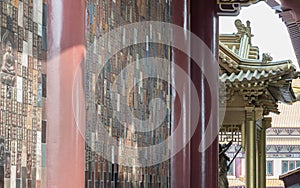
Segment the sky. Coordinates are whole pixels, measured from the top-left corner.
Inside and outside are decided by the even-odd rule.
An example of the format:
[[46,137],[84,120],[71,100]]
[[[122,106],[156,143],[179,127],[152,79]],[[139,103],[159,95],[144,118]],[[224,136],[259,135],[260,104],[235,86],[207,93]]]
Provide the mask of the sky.
[[227,17],[224,16],[220,17],[220,34],[229,34],[238,32],[233,22],[237,19],[240,19],[246,26],[246,22],[248,19],[251,23],[251,31],[254,36],[252,39],[252,45],[258,46],[260,50],[260,54],[265,53],[269,53],[273,57],[273,61],[286,60],[290,59],[296,66],[299,71],[299,67],[296,58],[287,29],[284,23],[275,12],[276,11],[270,8],[266,3],[262,2],[255,4],[248,7],[243,7],[239,15],[236,17],[229,16]]

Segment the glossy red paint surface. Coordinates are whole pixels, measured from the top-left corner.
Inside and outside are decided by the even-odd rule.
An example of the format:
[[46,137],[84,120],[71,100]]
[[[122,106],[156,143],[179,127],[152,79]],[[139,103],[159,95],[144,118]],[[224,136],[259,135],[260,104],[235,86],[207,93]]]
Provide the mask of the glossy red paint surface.
[[[213,137],[217,134],[218,130],[217,128],[219,122],[218,119],[219,114],[218,105],[218,72],[219,66],[217,61],[211,61],[209,53],[208,55],[200,48],[194,53],[199,53],[202,59],[201,70],[199,66],[192,62],[191,67],[191,78],[196,87],[198,94],[192,93],[191,101],[192,99],[198,97],[200,102],[200,119],[195,133],[192,138],[191,143],[191,187],[218,188],[218,142],[216,137],[213,143],[203,152],[199,152],[198,150],[200,142],[204,136],[209,137]],[[191,0],[191,31],[199,37],[207,46],[215,57],[218,57],[218,18],[216,14],[216,1],[198,0]],[[213,131],[217,131],[215,134],[204,135],[207,128],[213,128]],[[206,79],[213,79],[209,81],[217,84],[208,86]],[[191,41],[193,48],[198,46],[200,44],[195,44]],[[208,126],[209,118],[211,118],[211,124]],[[201,71],[205,72],[206,77],[200,72]]]
[[[207,76],[209,73],[211,82],[218,83],[218,67],[218,63],[210,61],[211,55],[206,53],[201,47],[192,40],[190,46],[192,53],[199,53],[201,58],[201,62],[203,62],[200,66],[195,63],[187,56],[175,49],[172,50],[173,62],[189,73],[192,81],[196,88],[197,93],[190,93],[188,87],[188,82],[184,85],[178,86],[181,88],[176,88],[177,93],[173,93],[173,109],[172,130],[175,130],[177,124],[182,124],[184,131],[181,139],[177,139],[177,142],[180,142],[191,134],[185,124],[188,124],[190,119],[195,116],[192,109],[196,108],[200,108],[200,117],[196,131],[193,135],[190,143],[186,145],[184,149],[171,159],[171,188],[196,188],[194,187],[216,188],[218,180],[218,146],[217,137],[214,141],[204,152],[199,152],[200,141],[205,137],[205,131],[212,111],[212,117],[211,126],[218,126],[218,84],[210,88],[205,81],[205,75],[200,73],[202,69]],[[218,53],[218,20],[215,9],[216,6],[215,1],[197,0],[180,0],[173,2],[172,17],[173,23],[183,27],[195,34],[202,40],[216,57]],[[178,99],[180,95],[186,96],[183,98],[189,102],[184,103]],[[200,102],[200,107],[194,105],[193,101],[197,98]],[[185,110],[185,118],[180,120],[181,112]],[[172,72],[173,80],[176,80],[177,72]],[[173,34],[175,40],[180,37]],[[208,137],[213,137],[215,134],[209,134]]]
[[77,70],[78,79],[76,93],[83,97],[83,69],[80,64],[83,60],[85,49],[84,35],[85,27],[84,21],[85,15],[85,0],[48,0],[48,34],[47,79],[47,145],[47,187],[58,188],[66,187],[79,188],[84,187],[84,140],[82,135],[77,126],[84,123],[84,114],[79,118],[81,122],[76,121],[74,113],[74,108],[72,100],[74,96],[73,84],[75,84],[74,78]]
[[[171,188],[180,188],[184,187],[189,188],[191,187],[190,176],[191,159],[190,144],[188,143],[181,151],[171,158]],[[182,85],[172,84],[176,85],[176,89],[177,93],[173,88],[172,95],[172,131],[174,131],[180,124],[184,125],[188,123],[189,116],[187,115],[186,119],[180,118],[182,111],[189,112],[190,106],[188,102],[183,104],[179,96],[184,96],[182,100],[189,101],[189,84],[187,80]],[[177,0],[172,2],[172,23],[184,28],[184,27],[188,30],[190,30],[189,15],[189,0]],[[189,74],[190,66],[190,61],[189,57],[178,49],[172,48],[172,57],[173,63],[181,67],[185,72]],[[183,139],[187,136],[186,134],[190,132],[186,126],[183,127],[184,132],[180,136],[182,137],[175,140],[178,142],[183,142]],[[172,69],[172,73],[171,74],[173,82],[176,82],[176,77],[179,77],[180,75]],[[173,34],[174,40],[180,40],[183,36],[178,36],[177,34]],[[186,45],[185,43],[186,48],[189,48],[189,40],[185,39]],[[173,143],[171,144],[175,145],[178,143]]]

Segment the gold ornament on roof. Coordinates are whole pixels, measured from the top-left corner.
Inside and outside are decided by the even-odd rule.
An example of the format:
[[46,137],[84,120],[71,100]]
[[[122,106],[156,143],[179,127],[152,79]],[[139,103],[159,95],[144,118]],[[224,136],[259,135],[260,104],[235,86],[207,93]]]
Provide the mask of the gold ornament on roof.
[[266,64],[267,63],[273,61],[273,59],[269,53],[263,53],[262,56],[262,63]]
[[246,27],[245,26],[240,19],[236,19],[238,20],[235,20],[235,25],[238,31],[237,34],[240,35],[247,33],[246,32]]
[[247,35],[249,38],[250,45],[251,43],[251,37],[255,36],[253,34],[252,36],[250,24],[252,22],[248,21],[246,22],[246,26],[244,25],[240,19],[236,19],[238,20],[235,20],[235,25],[238,31],[237,34],[239,37],[240,40],[244,35]]

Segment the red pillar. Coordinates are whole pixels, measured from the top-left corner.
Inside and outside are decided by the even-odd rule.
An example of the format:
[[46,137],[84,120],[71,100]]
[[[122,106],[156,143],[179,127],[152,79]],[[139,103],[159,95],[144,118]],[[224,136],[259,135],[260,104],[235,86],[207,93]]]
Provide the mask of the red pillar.
[[[211,61],[211,54],[207,54],[203,49],[197,47],[201,44],[194,44],[193,40],[191,41],[192,53],[199,53],[203,63],[199,66],[192,62],[191,67],[191,78],[198,92],[197,94],[191,92],[191,101],[198,97],[200,102],[200,119],[196,131],[191,140],[191,187],[212,188],[218,188],[218,145],[217,136],[212,144],[205,143],[211,145],[203,152],[198,152],[199,145],[204,136],[209,137],[213,137],[217,134],[218,128],[213,129],[216,133],[212,132],[210,135],[205,135],[205,130],[208,128],[213,128],[210,126],[218,126],[219,122],[218,115],[219,114],[218,107],[218,72],[219,66],[217,61]],[[216,7],[217,9],[216,1],[198,0],[191,0],[191,31],[203,41],[218,60],[218,18],[216,14]],[[208,86],[206,79],[213,79],[209,82],[217,84]],[[209,118],[213,118],[209,126],[208,123]],[[200,71],[203,71],[209,78],[204,76]]]
[[[183,86],[180,88],[176,88],[177,92],[175,96],[173,93],[173,117],[172,124],[174,130],[179,122],[179,118],[181,114],[181,110],[189,109],[190,113],[186,113],[190,116],[185,119],[193,119],[194,114],[192,109],[200,108],[200,118],[195,132],[190,142],[184,149],[171,159],[171,188],[196,188],[214,188],[218,187],[218,143],[217,139],[218,125],[218,70],[219,66],[217,62],[211,61],[211,54],[208,54],[201,44],[197,44],[194,40],[191,40],[191,53],[197,53],[201,59],[201,65],[197,64],[177,50],[173,48],[173,62],[188,72],[194,85],[198,93],[191,93]],[[172,19],[173,23],[186,28],[199,37],[207,46],[211,51],[214,57],[218,58],[218,19],[216,13],[216,1],[198,0],[179,0],[172,2]],[[215,138],[211,145],[208,141],[206,144],[210,146],[204,151],[199,152],[199,148],[200,142],[205,138]],[[176,97],[181,93],[190,93],[187,98],[192,103],[182,106],[182,102]],[[212,118],[209,127],[215,126],[210,133],[205,135],[205,132],[208,127],[209,118]],[[198,98],[200,102],[200,107],[194,106],[193,101]],[[211,79],[210,82],[216,84],[208,86],[206,79]],[[176,71],[171,75],[176,79]],[[186,135],[191,133],[184,128]],[[174,40],[178,37],[183,37],[174,35]],[[209,78],[204,76],[209,74]],[[182,142],[179,138],[177,142]],[[204,71],[205,75],[200,72]]]
[[[83,60],[85,48],[85,40],[84,36],[85,28],[85,0],[48,0],[48,20],[47,24],[48,30],[48,45],[47,68],[47,160],[47,187],[65,187],[80,188],[84,187],[84,140],[80,130],[76,126],[84,124],[84,116],[80,117],[74,113],[73,98],[76,94],[76,102],[84,100],[78,100],[83,98],[83,69],[80,64]],[[78,78],[77,89],[73,90],[74,78]],[[84,104],[80,103],[75,103],[79,105],[84,109]],[[78,71],[77,77],[75,77],[76,71]]]
[[[173,88],[172,93],[173,98],[172,103],[172,132],[176,130],[177,126],[183,126],[182,130],[185,130],[181,133],[180,138],[176,138],[176,142],[183,142],[183,140],[188,135],[184,135],[191,132],[186,125],[189,120],[188,113],[184,119],[184,117],[180,118],[181,116],[181,112],[184,111],[189,112],[190,106],[189,102],[183,103],[183,100],[189,101],[189,84],[188,80],[182,81],[182,84],[176,84],[176,78],[181,77],[180,73],[177,73],[172,67],[172,72],[171,76],[173,81],[173,86],[176,85],[176,89]],[[181,151],[171,158],[171,188],[190,188],[191,186],[189,178],[190,176],[191,155],[190,150],[190,144],[188,143]],[[177,0],[172,2],[172,23],[177,25],[190,31],[189,14],[189,0]],[[173,63],[180,67],[184,71],[189,75],[190,65],[190,60],[188,56],[179,50],[173,47],[172,52],[172,59]],[[183,45],[187,48],[189,48],[189,39],[182,36],[177,33],[173,33],[173,40],[179,40],[184,39],[185,44]],[[175,145],[178,143],[173,143],[171,144]],[[180,101],[180,96],[183,98]]]

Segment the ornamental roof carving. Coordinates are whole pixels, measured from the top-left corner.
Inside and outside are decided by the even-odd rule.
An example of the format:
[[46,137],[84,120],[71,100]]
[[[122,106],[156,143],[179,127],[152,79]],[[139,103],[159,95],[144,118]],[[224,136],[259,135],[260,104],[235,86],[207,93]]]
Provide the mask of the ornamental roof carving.
[[270,112],[279,113],[277,106],[278,101],[291,104],[297,100],[291,84],[293,79],[299,77],[299,73],[297,73],[294,65],[290,60],[274,61],[270,54],[264,53],[260,58],[258,46],[252,46],[251,39],[253,35],[251,32],[250,22],[248,20],[245,25],[240,20],[236,20],[235,23],[237,29],[237,33],[220,35],[219,40],[219,49],[220,81],[226,84],[226,91],[221,91],[221,96],[225,92],[228,101],[232,100],[231,97],[234,97],[235,92],[244,97],[245,106],[249,105],[251,106],[264,107],[264,115],[266,115]]

